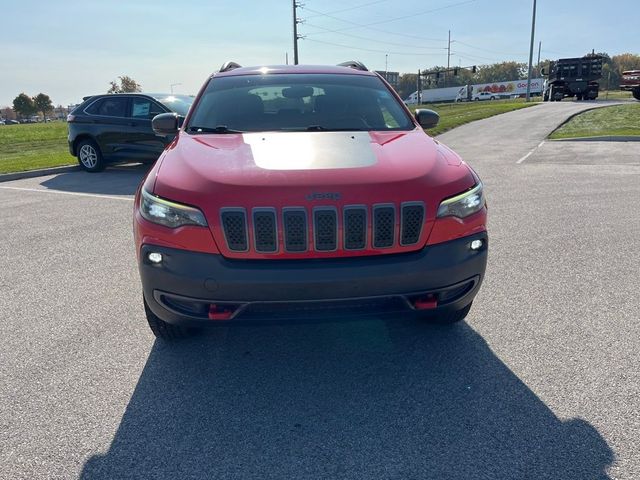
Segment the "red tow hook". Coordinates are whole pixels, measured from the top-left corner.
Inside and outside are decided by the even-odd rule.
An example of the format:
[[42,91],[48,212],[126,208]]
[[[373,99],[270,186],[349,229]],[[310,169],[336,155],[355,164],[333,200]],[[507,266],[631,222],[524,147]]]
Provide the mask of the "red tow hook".
[[432,294],[428,294],[424,296],[417,298],[413,303],[414,308],[418,310],[433,309],[437,307],[437,297]]
[[233,316],[234,310],[229,309],[225,309],[224,307],[214,304],[210,304],[208,315],[208,318],[212,320],[229,320]]

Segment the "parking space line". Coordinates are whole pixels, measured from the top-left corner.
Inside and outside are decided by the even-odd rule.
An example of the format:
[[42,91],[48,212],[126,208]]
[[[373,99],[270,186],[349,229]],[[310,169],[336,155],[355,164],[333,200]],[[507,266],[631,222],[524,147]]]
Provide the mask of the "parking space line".
[[66,195],[108,199],[119,200],[132,201],[135,199],[132,197],[124,197],[108,195],[95,194],[89,193],[73,192],[69,192],[57,190],[30,188],[19,187],[1,186],[0,185],[0,189],[8,190],[23,191],[45,193],[49,193]]
[[541,142],[524,156],[517,161],[516,164],[520,164],[523,162],[530,156],[546,142],[544,140]]

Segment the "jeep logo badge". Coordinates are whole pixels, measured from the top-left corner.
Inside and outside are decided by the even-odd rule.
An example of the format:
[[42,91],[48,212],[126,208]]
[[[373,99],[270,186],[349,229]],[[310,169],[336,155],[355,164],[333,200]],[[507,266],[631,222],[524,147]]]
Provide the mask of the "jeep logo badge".
[[323,200],[338,200],[341,198],[341,194],[338,192],[314,192],[307,195],[306,198],[308,201]]

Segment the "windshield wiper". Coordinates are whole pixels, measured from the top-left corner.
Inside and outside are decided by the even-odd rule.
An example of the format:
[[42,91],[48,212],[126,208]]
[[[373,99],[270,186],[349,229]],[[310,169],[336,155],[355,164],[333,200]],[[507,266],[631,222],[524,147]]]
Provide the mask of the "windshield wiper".
[[319,125],[311,125],[306,128],[306,131],[368,131],[368,129],[362,128],[352,127],[354,128],[330,128]]
[[219,125],[214,128],[208,127],[189,126],[189,132],[200,133],[213,133],[228,134],[245,133],[240,130],[229,129],[226,125]]

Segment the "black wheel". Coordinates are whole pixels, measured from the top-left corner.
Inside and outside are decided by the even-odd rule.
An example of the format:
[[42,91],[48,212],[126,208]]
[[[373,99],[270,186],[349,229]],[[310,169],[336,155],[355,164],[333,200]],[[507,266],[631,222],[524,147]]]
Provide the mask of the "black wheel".
[[422,318],[431,323],[444,324],[453,324],[462,321],[466,317],[470,310],[472,305],[472,302],[465,307],[459,310],[455,310],[444,314],[440,314],[426,313],[422,315]]
[[640,101],[640,88],[637,88],[632,90],[632,94],[635,99]]
[[[576,96],[576,100],[580,101],[583,100],[583,95],[581,94],[577,94]],[[586,94],[584,98],[587,99]]]
[[155,337],[167,340],[175,340],[189,336],[190,332],[188,329],[175,325],[166,322],[157,317],[150,309],[145,299],[143,299],[146,317],[150,328]]
[[85,171],[92,172],[97,172],[103,170],[105,167],[105,163],[99,147],[93,140],[86,139],[79,142],[77,146],[77,155],[79,164]]
[[491,95],[490,100],[495,100],[495,98],[496,97],[492,96]]

